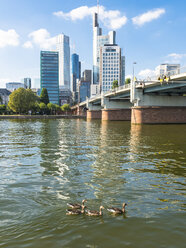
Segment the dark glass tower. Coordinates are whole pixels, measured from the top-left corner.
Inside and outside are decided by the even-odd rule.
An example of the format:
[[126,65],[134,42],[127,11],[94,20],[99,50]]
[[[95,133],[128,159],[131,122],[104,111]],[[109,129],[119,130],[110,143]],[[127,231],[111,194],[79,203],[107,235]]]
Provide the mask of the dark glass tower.
[[46,88],[48,92],[49,100],[50,102],[55,104],[59,104],[59,61],[58,52],[52,51],[41,51],[40,58],[40,66],[41,86],[41,91],[42,89],[42,88]]
[[75,92],[77,91],[76,80],[76,79],[80,79],[80,66],[79,59],[79,55],[78,55],[74,53],[74,55],[73,53],[71,57],[72,63],[72,91]]

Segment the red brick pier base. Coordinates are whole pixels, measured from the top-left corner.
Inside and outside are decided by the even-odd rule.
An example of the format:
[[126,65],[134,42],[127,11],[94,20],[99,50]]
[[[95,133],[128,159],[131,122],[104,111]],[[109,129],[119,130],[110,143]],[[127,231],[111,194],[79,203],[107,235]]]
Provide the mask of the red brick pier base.
[[101,119],[101,110],[87,110],[87,119],[90,119],[88,120],[93,119]]
[[172,124],[177,123],[186,123],[186,107],[154,107],[149,106],[145,107],[132,107],[131,119],[131,123],[134,124],[164,124],[168,123]]
[[129,108],[125,109],[103,109],[102,112],[102,120],[106,120],[119,121],[130,121],[131,119],[131,109]]

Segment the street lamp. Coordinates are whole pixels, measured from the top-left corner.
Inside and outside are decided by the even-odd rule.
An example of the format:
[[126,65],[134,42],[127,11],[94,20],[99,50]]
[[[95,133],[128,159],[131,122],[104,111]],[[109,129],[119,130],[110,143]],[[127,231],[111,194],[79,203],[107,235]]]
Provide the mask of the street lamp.
[[138,63],[134,62],[133,63],[133,74],[131,83],[130,98],[130,102],[133,103],[134,103],[135,97],[135,90],[134,75],[134,65]]
[[134,80],[134,65],[138,64],[136,63],[138,62],[133,62],[133,82]]

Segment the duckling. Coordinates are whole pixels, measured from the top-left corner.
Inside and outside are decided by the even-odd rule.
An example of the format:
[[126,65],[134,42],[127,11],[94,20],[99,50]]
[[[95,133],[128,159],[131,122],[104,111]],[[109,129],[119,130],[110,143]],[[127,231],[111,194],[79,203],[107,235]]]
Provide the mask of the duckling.
[[114,214],[121,214],[125,213],[125,206],[128,206],[126,205],[128,204],[124,203],[123,202],[122,209],[113,207],[109,208],[107,208],[108,211]]
[[100,211],[96,211],[88,210],[86,211],[86,215],[93,216],[102,216],[103,214],[102,209],[104,209],[104,207],[102,206],[100,206]]
[[83,210],[75,209],[67,209],[66,211],[66,215],[78,215],[86,213],[85,212],[86,205],[85,207],[83,204],[82,209]]
[[85,205],[83,204],[87,201],[85,200],[86,199],[82,200],[82,205],[77,203],[67,203],[68,206],[73,209],[80,209]]

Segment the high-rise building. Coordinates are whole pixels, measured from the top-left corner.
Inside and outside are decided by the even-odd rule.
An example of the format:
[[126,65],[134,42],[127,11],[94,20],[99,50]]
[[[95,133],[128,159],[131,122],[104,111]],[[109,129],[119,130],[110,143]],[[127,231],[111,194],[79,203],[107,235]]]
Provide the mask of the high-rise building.
[[79,82],[79,102],[85,101],[87,96],[89,99],[90,95],[91,84],[92,74],[92,70],[85,70],[83,73],[83,77],[81,77],[81,80]]
[[83,76],[81,81],[89,82],[92,83],[92,70],[86,70],[83,72]]
[[59,104],[59,61],[58,52],[54,51],[41,51],[40,58],[40,69],[41,87],[41,91],[42,89],[42,88],[46,88],[48,92],[49,100],[50,102],[55,104]]
[[72,65],[71,69],[72,67],[72,92],[76,92],[77,90],[76,80],[79,79],[80,79],[80,72],[79,70],[80,68],[79,55],[78,55],[74,53],[73,55],[72,53],[71,59]]
[[24,85],[26,89],[31,89],[31,78],[24,78]]
[[121,48],[117,45],[104,45],[104,46],[100,48],[100,83],[101,91],[105,92],[110,90],[112,88],[112,84],[114,80],[117,80],[119,86],[124,84],[122,83],[124,83],[122,63],[124,63],[124,60],[123,62],[121,61],[125,59],[121,57]]
[[121,85],[124,85],[125,83],[125,56],[121,56]]
[[59,87],[62,88],[71,90],[70,89],[70,52],[69,37],[63,34],[61,34],[57,36],[57,50],[59,53]]
[[111,31],[107,34],[109,35],[102,35],[102,30],[99,26],[98,19],[98,14],[96,13],[94,13],[93,20],[93,84],[99,84],[99,74],[100,56],[100,47],[104,46],[106,44],[111,44],[111,45],[116,43],[116,33],[115,31]]

